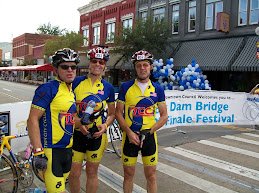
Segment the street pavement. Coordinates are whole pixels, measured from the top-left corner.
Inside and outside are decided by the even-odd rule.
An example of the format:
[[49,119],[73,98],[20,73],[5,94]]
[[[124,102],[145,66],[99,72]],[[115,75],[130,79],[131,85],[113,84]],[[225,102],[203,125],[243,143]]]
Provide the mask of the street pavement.
[[[205,127],[185,127],[165,129],[158,132],[159,154],[159,159],[157,167],[157,176],[158,192],[163,193],[177,192],[182,193],[199,193],[203,192],[222,193],[230,193],[239,192],[243,193],[254,192],[259,192],[259,131],[245,126],[215,126],[211,128]],[[123,192],[122,186],[123,182],[123,169],[121,161],[115,154],[107,151],[101,161],[98,174],[99,184],[98,193],[106,193]],[[146,192],[146,185],[141,158],[139,157],[137,165],[136,174],[134,180],[134,193]],[[86,177],[84,169],[82,167],[81,182],[81,193],[85,192]],[[44,188],[44,184],[40,183],[35,176],[33,187],[39,187]],[[67,184],[65,189],[69,192],[69,185]],[[108,148],[111,148],[110,143]]]

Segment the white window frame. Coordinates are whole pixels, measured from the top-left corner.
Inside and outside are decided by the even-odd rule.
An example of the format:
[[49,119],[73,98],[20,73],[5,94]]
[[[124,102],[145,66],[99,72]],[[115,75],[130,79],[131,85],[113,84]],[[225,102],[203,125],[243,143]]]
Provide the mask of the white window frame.
[[[179,32],[179,11],[180,9],[179,10],[180,5],[179,4],[176,4],[172,5],[172,34],[178,34]],[[178,15],[177,15],[178,19],[177,23],[178,29],[176,32],[174,28],[174,23],[175,19],[174,21],[175,14],[177,14],[178,14]],[[174,9],[177,8],[178,7],[178,9]]]
[[[219,12],[223,12],[223,1],[221,0],[205,0],[207,1],[206,4],[206,17],[205,26],[205,30],[209,30],[216,29],[217,21],[217,13]],[[210,5],[211,9],[210,11],[212,12],[210,16],[208,16],[209,11],[208,10],[208,9]],[[222,5],[222,10],[218,11],[218,8],[221,3]],[[211,22],[212,22],[210,26],[211,27],[208,27],[208,23],[209,21],[207,20],[211,19],[210,23]]]
[[88,45],[89,47],[89,25],[85,26],[84,25],[81,29],[83,30],[83,39],[84,37],[83,42],[83,46],[87,47]]
[[125,15],[121,17],[121,22],[122,20],[123,26],[124,28],[128,28],[132,29],[133,25],[133,22],[134,14],[132,13]]
[[[255,25],[259,23],[259,18],[257,18],[257,21],[252,22],[252,12],[257,12],[259,15],[259,4],[258,2],[258,6],[257,8],[253,8],[252,6],[253,4],[253,0],[239,0],[239,4],[238,21],[238,26]],[[240,21],[241,19],[241,15],[242,13],[245,17],[245,21],[241,23]],[[241,1],[244,1],[245,7],[242,3],[242,7],[241,5]]]
[[[154,20],[161,21],[165,16],[165,7],[160,7],[162,8],[158,8],[153,10],[153,13],[154,17],[153,15]],[[159,12],[162,10],[163,10],[163,12]],[[159,13],[154,13],[157,12]]]
[[[188,20],[188,32],[195,32],[195,26],[197,25],[194,25],[194,29],[190,29],[191,21],[194,21],[196,24],[196,0],[194,1],[189,1],[189,5]],[[194,18],[191,18],[191,13],[190,15],[191,10],[194,10],[195,12]]]
[[93,45],[99,45],[100,43],[100,29],[101,23],[99,22],[92,24],[93,32]]
[[106,24],[107,26],[106,41],[108,43],[114,43],[115,28],[115,22],[113,23],[108,23]]
[[259,15],[259,1],[258,3],[258,7],[253,9],[252,4],[253,0],[250,0],[250,7],[249,20],[249,24],[253,25],[254,24],[258,24],[259,22],[259,16],[257,17],[257,21],[253,22],[252,21],[252,13],[253,11],[257,11],[258,14],[256,15]]

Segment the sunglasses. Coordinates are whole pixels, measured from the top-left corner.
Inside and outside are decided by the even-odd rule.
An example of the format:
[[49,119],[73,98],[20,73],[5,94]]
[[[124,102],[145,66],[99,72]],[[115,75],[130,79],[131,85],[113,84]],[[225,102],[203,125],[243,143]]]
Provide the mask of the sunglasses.
[[95,64],[99,62],[100,65],[104,65],[105,63],[106,62],[102,60],[98,60],[92,59],[91,62]]
[[59,66],[64,70],[68,70],[70,66],[71,70],[74,70],[78,67],[75,65],[63,65],[65,64]]

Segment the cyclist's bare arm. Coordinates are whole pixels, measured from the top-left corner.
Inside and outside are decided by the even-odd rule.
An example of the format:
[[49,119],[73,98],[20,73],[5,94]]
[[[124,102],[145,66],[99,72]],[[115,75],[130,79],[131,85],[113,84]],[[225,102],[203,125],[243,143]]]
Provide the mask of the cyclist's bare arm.
[[167,108],[165,103],[160,103],[159,105],[158,103],[158,107],[160,115],[160,116],[159,120],[155,123],[151,129],[150,133],[152,134],[157,130],[160,128],[167,122],[168,118]]
[[40,134],[39,121],[42,116],[44,112],[44,111],[37,109],[32,107],[30,111],[29,117],[27,121],[28,133],[31,143],[33,146],[33,148],[42,148],[41,140],[40,138]]
[[123,116],[124,107],[125,105],[123,103],[119,102],[118,101],[116,105],[116,109],[115,116],[116,114],[116,119],[118,122],[123,131],[125,131],[127,135],[129,138],[130,143],[132,143],[136,145],[140,145],[140,143],[139,136],[132,131],[128,126]]

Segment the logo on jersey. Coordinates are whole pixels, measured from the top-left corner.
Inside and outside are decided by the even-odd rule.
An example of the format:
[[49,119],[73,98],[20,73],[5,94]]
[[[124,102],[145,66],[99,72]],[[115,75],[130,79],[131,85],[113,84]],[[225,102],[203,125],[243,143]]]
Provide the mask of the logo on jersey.
[[98,90],[98,94],[104,95],[104,91],[100,90]]
[[157,97],[157,93],[153,92],[150,92],[150,96],[155,97]]
[[95,159],[96,157],[97,159],[97,154],[92,154],[91,158]]
[[150,162],[154,162],[156,160],[154,156],[153,158],[150,159]]
[[36,102],[43,98],[46,93],[44,92],[42,92],[39,97],[39,98],[34,99],[34,102]]
[[143,98],[134,106],[129,106],[128,110],[128,114],[129,118],[132,122],[133,124],[138,125],[145,125],[147,124],[143,124],[143,117],[150,117],[154,116],[155,112],[155,104],[153,100],[149,97],[141,96],[136,98]]
[[62,186],[62,182],[61,181],[57,182],[56,187],[56,188],[60,188]]
[[[96,94],[89,92],[85,92],[87,93],[83,93],[87,95],[87,97],[86,97],[81,101],[77,101],[76,104],[78,108],[80,118],[82,116],[86,108],[89,101],[92,100],[96,102],[97,106],[99,107],[97,108],[95,108],[94,112],[96,112],[102,109],[103,109],[103,105],[102,100],[98,94]],[[98,106],[98,102],[100,105]]]

